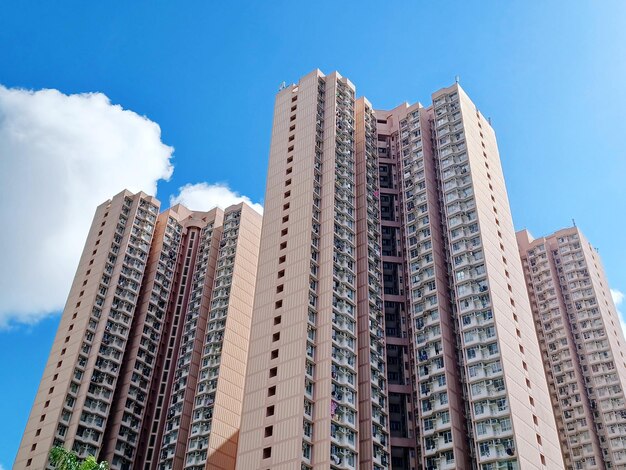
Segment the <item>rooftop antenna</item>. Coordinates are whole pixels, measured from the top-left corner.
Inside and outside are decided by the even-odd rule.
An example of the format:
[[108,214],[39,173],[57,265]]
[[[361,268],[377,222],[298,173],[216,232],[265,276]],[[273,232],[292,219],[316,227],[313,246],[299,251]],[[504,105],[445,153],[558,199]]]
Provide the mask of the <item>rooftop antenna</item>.
[[279,92],[286,88],[286,83],[284,80],[280,85],[278,90]]
[[455,77],[455,83],[458,84],[460,83],[460,77],[461,76],[457,75]]
[[574,218],[572,218],[572,223],[574,227],[576,227],[576,223]]
[[489,126],[490,125],[492,125],[491,117],[486,118],[488,119]]

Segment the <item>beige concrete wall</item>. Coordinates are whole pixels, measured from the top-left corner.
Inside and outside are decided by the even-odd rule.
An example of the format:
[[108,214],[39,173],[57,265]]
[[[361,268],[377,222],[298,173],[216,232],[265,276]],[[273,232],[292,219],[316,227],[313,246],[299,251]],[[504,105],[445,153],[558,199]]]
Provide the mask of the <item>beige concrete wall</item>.
[[517,448],[515,454],[522,469],[539,468],[561,468],[563,464],[552,410],[550,406],[548,390],[543,371],[534,365],[541,364],[541,357],[516,244],[515,234],[494,131],[463,90],[457,86],[453,86],[459,93],[463,125],[485,262],[489,291],[506,385],[514,434]]
[[[100,430],[99,439],[93,441],[94,450],[87,450],[110,462],[113,469],[125,465],[155,468],[159,460],[160,443],[166,422],[165,415],[170,399],[179,353],[180,337],[194,333],[197,340],[193,350],[189,383],[189,392],[181,419],[175,468],[182,468],[193,406],[197,371],[203,354],[204,336],[222,230],[223,213],[219,208],[208,212],[195,212],[178,205],[158,216],[158,201],[142,193],[134,195],[126,190],[98,208],[93,222],[25,435],[15,468],[44,468],[80,352],[84,347],[85,362],[83,376],[76,380],[75,400],[63,443],[69,449],[75,444],[78,426]],[[214,468],[234,468],[250,324],[256,274],[261,218],[251,207],[243,203],[226,209],[242,213],[237,223],[237,246],[223,347],[222,364],[209,463]],[[87,406],[92,374],[97,372],[96,361],[101,355],[100,347],[112,344],[119,348],[119,357],[105,408],[101,408],[102,428],[80,422],[81,413]],[[140,277],[133,288],[136,293],[127,322],[115,312],[114,303],[124,296],[119,287],[130,288],[120,277],[125,254],[140,245],[145,248]],[[187,324],[186,318],[200,245],[200,229],[213,223],[205,265],[207,272],[203,279],[208,287],[203,292],[198,323]],[[100,320],[96,323],[90,318],[112,243],[125,198],[132,200],[114,266],[108,274],[108,290],[103,292]],[[156,203],[153,220],[157,224],[144,241],[131,239],[136,228],[133,222],[141,204]],[[112,333],[105,324],[110,319],[123,323],[125,329],[113,343],[102,338]],[[171,261],[164,241],[172,242],[173,226],[181,228],[177,238],[181,248],[173,248]],[[161,254],[166,251],[171,271],[168,278],[162,276]],[[155,316],[154,304],[157,298],[162,299],[159,317]],[[148,360],[146,334],[152,348]],[[194,242],[190,242],[190,232],[196,233]],[[134,421],[132,425],[126,422],[127,415]],[[133,382],[133,374],[141,379]],[[161,287],[167,281],[167,290]],[[144,395],[138,399],[138,390]]]
[[[298,467],[301,461],[306,342],[311,246],[314,156],[317,101],[318,72],[313,72],[300,80],[298,86],[290,86],[278,93],[276,99],[261,239],[248,362],[237,464],[237,469],[288,469]],[[271,459],[262,459],[263,449],[272,446]],[[278,368],[275,379],[268,376],[270,366]],[[273,436],[265,437],[266,426],[273,426]],[[268,397],[268,389],[276,385],[276,394]],[[269,353],[277,348],[279,356],[272,360]],[[283,285],[283,292],[276,293],[278,285]],[[267,416],[269,407],[273,407],[273,415]],[[289,220],[283,224],[282,219],[287,216]],[[283,271],[284,275],[279,278],[278,273]],[[277,308],[276,301],[283,304]],[[285,262],[279,262],[284,255]]]
[[[552,255],[559,250],[556,237],[541,238],[534,241],[526,230],[517,233],[517,239],[526,278],[531,305],[542,352],[543,365],[548,383],[564,461],[566,468],[604,468],[602,453],[598,436],[591,424],[594,422],[593,409],[585,391],[587,386],[578,357],[575,338],[570,323],[565,295],[561,288],[560,273],[560,259]],[[582,430],[572,425],[572,418],[585,420],[591,425]],[[591,455],[597,460],[590,465],[587,460]]]
[[220,366],[220,372],[214,407],[214,412],[208,450],[207,468],[234,470],[235,466],[241,417],[251,324],[252,319],[262,217],[249,206],[244,204],[226,209],[225,216],[238,209],[241,213],[234,268]]
[[[97,208],[57,332],[15,463],[13,468],[45,468],[49,451],[56,439],[63,439],[65,447],[72,447],[96,358],[95,352],[99,348],[119,275],[123,258],[127,247],[134,214],[142,198],[158,206],[158,201],[142,193],[135,195],[127,191],[123,191]],[[92,309],[105,272],[105,264],[109,255],[125,196],[131,198],[133,202],[112,273],[106,274],[110,277],[101,316],[97,323],[92,318]],[[80,379],[76,379],[77,389],[72,393],[74,402],[71,417],[64,436],[55,436],[59,425],[80,352],[84,347],[88,347],[87,360]],[[93,333],[87,333],[90,321],[94,322]],[[99,443],[93,443],[99,450]]]
[[[598,254],[577,227],[560,230],[545,237],[534,240],[526,230],[518,233],[519,248],[525,265],[533,309],[540,337],[544,337],[544,362],[551,389],[551,399],[563,437],[561,444],[565,461],[569,468],[618,468],[626,463],[626,442],[622,437],[626,427],[626,414],[624,394],[624,340],[618,315],[611,298],[610,291]],[[548,273],[544,268],[547,263],[551,268]]]

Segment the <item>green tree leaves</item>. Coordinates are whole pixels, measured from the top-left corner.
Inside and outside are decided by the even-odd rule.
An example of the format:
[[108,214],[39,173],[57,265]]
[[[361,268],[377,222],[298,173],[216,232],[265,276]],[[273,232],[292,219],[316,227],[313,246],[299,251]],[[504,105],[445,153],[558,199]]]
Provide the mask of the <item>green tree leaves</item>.
[[81,461],[75,453],[57,445],[56,447],[52,448],[50,452],[50,461],[56,470],[108,470],[109,466],[106,461],[98,462],[94,456],[90,456]]

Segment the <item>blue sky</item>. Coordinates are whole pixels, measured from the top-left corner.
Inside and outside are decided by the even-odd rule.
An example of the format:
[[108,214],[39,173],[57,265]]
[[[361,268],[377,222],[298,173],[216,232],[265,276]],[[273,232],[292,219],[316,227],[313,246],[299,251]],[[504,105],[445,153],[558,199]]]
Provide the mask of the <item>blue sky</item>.
[[[4,1],[0,11],[0,84],[8,88],[57,89],[66,95],[100,91],[116,103],[159,124],[163,143],[175,147],[173,178],[158,183],[158,198],[165,202],[186,183],[219,182],[262,203],[274,96],[281,81],[293,82],[316,67],[327,73],[336,69],[356,83],[358,95],[365,95],[378,108],[390,108],[404,101],[429,103],[430,93],[453,82],[455,76],[484,114],[491,117],[498,138],[516,228],[528,227],[536,236],[576,223],[599,249],[612,287],[626,292],[625,191],[626,158],[624,149],[626,96],[626,3],[622,1],[536,2],[465,1],[431,2],[414,0],[409,2],[110,2],[68,2]],[[16,323],[0,332],[0,466],[11,467],[58,321],[58,312],[30,325]],[[18,194],[12,194],[3,207],[19,205]],[[20,198],[32,189],[25,181]]]

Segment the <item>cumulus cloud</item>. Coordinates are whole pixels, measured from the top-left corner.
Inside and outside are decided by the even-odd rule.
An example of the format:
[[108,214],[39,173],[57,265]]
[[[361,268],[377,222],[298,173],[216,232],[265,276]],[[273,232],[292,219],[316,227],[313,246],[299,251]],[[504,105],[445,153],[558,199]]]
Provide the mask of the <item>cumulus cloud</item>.
[[263,214],[263,206],[258,203],[253,203],[248,196],[238,194],[237,192],[232,190],[225,184],[219,183],[215,184],[201,183],[195,184],[188,184],[179,188],[179,194],[170,197],[170,205],[181,204],[192,210],[205,211],[217,206],[223,209],[231,205],[244,202],[250,205],[259,213]]
[[31,91],[0,86],[0,215],[1,219],[0,244],[3,248],[3,258],[0,264],[0,328],[15,322],[34,323],[49,313],[62,310],[96,206],[125,188],[155,194],[158,180],[170,178],[173,169],[170,160],[174,149],[162,143],[159,125],[146,118],[112,103],[101,93],[66,95],[56,90]]
[[620,320],[621,326],[625,336],[626,336],[626,322],[622,313],[620,307],[624,299],[625,294],[619,290],[615,289],[610,289],[612,299],[616,307],[618,315]]

